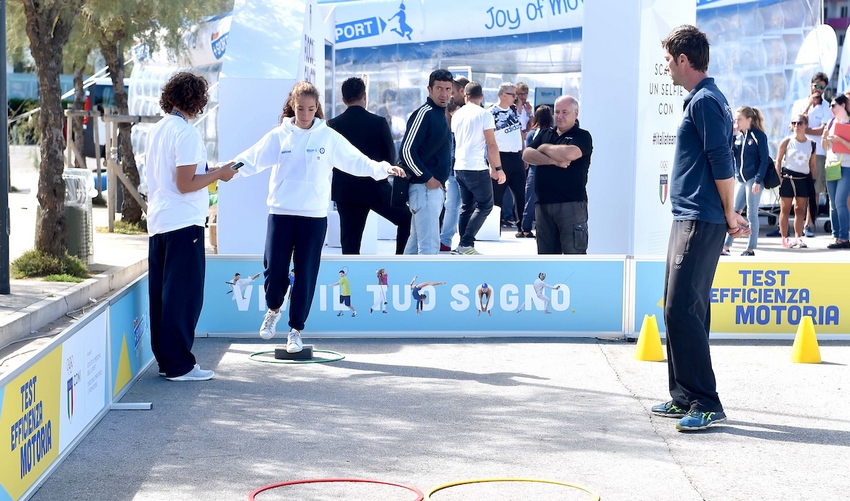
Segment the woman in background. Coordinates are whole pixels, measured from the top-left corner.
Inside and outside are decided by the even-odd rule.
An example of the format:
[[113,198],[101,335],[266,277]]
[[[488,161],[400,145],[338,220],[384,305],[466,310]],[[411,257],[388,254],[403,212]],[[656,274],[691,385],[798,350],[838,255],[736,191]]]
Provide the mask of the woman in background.
[[[736,109],[735,118],[735,123],[737,131],[733,145],[733,154],[735,161],[737,186],[735,196],[735,210],[741,214],[746,203],[748,222],[752,231],[748,243],[748,248],[740,255],[745,256],[755,256],[754,250],[757,245],[759,226],[758,212],[760,203],[762,182],[767,171],[769,160],[768,140],[766,135],[763,131],[764,127],[762,115],[758,109],[745,106]],[[730,256],[730,250],[733,240],[732,236],[727,236],[721,255]]]
[[[806,115],[798,115],[791,123],[791,129],[795,134],[782,140],[779,146],[776,165],[782,180],[780,187],[780,215],[779,226],[783,247],[806,248],[807,244],[803,240],[803,227],[806,216],[806,206],[809,195],[810,179],[814,175],[816,162],[816,149],[814,141],[807,138],[805,132],[808,125],[808,119]],[[789,217],[793,203],[795,211],[794,230],[796,239],[792,242],[788,236]]]
[[845,95],[836,95],[831,102],[831,108],[834,118],[823,131],[822,146],[827,153],[826,158],[826,166],[840,164],[841,178],[836,180],[827,180],[827,189],[829,196],[831,224],[834,242],[828,245],[828,249],[850,249],[850,240],[848,236],[850,229],[850,208],[848,208],[848,198],[850,198],[850,154],[837,153],[832,149],[836,143],[840,143],[846,148],[850,148],[850,142],[834,134],[837,123],[848,123],[848,113],[846,108],[850,100]]

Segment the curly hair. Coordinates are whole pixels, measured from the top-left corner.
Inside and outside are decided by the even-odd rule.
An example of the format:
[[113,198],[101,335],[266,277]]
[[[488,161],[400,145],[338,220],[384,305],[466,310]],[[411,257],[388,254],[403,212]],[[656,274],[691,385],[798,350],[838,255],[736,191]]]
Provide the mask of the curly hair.
[[162,89],[162,94],[160,100],[160,108],[167,113],[171,113],[175,108],[192,115],[200,114],[208,102],[208,81],[202,76],[187,72],[179,72],[170,78],[166,84]]
[[319,91],[313,84],[308,81],[301,81],[296,83],[290,92],[280,118],[282,124],[285,118],[291,118],[295,116],[294,106],[296,101],[300,98],[306,96],[313,97],[316,101],[317,108],[315,116],[324,120],[324,116],[321,104]]

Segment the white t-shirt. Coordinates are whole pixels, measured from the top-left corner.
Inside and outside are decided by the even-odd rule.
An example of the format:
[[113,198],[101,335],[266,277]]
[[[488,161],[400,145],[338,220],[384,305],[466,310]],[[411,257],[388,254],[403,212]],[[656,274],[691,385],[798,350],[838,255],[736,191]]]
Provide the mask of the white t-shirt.
[[522,127],[517,113],[511,108],[504,109],[495,104],[489,110],[493,116],[495,124],[495,136],[500,152],[518,152],[522,150],[522,135],[521,131]]
[[[816,128],[830,121],[833,117],[831,111],[829,102],[825,99],[822,101],[821,105],[813,106],[807,110],[809,99],[808,97],[797,100],[792,107],[792,121],[799,114],[807,114],[809,123],[808,128]],[[815,142],[816,146],[816,155],[827,155],[821,145],[821,137],[817,135],[807,135],[808,138]]]
[[531,115],[524,107],[520,107],[519,110],[519,119],[523,130],[528,130],[528,124],[533,116],[533,112]]
[[488,170],[488,166],[485,160],[486,156],[486,143],[483,131],[495,129],[495,123],[492,114],[477,104],[467,103],[453,114],[451,127],[455,137],[455,170],[476,171]]
[[809,174],[810,170],[809,164],[812,152],[812,141],[807,139],[804,143],[799,143],[793,135],[787,143],[786,148],[784,167],[789,170],[801,174]]
[[184,228],[193,225],[204,226],[209,204],[209,196],[206,188],[183,194],[177,189],[176,172],[177,166],[197,164],[195,174],[204,174],[206,166],[206,151],[200,131],[178,116],[168,115],[152,126],[148,132],[146,148],[147,157],[146,172],[146,179],[149,191],[147,222],[149,236],[160,234]]

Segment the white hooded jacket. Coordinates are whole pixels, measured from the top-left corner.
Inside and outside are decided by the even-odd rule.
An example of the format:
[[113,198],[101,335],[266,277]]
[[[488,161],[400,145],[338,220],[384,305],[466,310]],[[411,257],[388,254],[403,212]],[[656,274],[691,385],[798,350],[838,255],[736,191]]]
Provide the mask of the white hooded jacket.
[[326,217],[329,204],[332,171],[334,167],[356,176],[368,176],[378,180],[388,178],[390,163],[373,161],[364,155],[337,132],[327,126],[325,120],[315,118],[311,129],[301,129],[294,125],[292,118],[286,118],[280,126],[274,128],[255,144],[234,158],[234,162],[243,162],[244,166],[240,168],[239,175],[249,176],[272,168],[267,201],[271,214],[311,217]]

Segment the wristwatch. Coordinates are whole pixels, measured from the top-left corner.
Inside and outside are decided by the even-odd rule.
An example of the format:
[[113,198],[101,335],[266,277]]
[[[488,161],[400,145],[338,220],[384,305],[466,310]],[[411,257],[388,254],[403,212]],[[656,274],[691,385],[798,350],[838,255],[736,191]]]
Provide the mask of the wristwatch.
[[503,170],[501,166],[497,166],[496,168],[495,166],[495,171],[501,171]]

